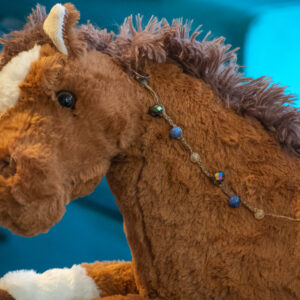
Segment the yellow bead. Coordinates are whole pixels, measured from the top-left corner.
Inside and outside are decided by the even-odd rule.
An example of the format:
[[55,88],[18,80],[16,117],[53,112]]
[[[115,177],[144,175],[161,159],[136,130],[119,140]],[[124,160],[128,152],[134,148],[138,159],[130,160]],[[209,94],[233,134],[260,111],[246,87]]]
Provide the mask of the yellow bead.
[[254,215],[257,220],[260,220],[264,218],[265,214],[263,210],[261,209],[256,209]]
[[193,152],[190,157],[190,160],[194,163],[196,163],[200,161],[200,155],[198,153],[194,152]]

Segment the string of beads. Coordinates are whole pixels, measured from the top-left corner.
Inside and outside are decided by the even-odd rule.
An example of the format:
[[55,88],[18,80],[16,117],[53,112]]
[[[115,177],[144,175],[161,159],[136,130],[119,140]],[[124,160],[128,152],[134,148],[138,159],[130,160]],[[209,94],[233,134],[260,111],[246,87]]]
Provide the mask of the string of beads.
[[141,86],[148,90],[152,95],[154,99],[155,104],[149,108],[149,114],[156,118],[164,118],[168,122],[171,127],[170,133],[170,137],[179,141],[189,153],[191,162],[199,166],[202,172],[210,179],[212,183],[219,187],[226,196],[228,196],[228,202],[229,206],[233,208],[237,208],[242,205],[251,212],[257,220],[262,220],[266,216],[284,219],[295,222],[300,222],[300,219],[287,216],[268,213],[261,209],[254,207],[244,200],[242,201],[240,197],[234,194],[230,188],[225,184],[225,174],[221,171],[214,173],[210,173],[205,167],[198,152],[195,152],[185,139],[183,135],[182,129],[175,124],[171,118],[166,112],[165,107],[160,103],[159,98],[157,94],[148,84],[147,78],[149,78],[149,75],[142,75],[134,71],[133,71],[135,79],[139,82]]

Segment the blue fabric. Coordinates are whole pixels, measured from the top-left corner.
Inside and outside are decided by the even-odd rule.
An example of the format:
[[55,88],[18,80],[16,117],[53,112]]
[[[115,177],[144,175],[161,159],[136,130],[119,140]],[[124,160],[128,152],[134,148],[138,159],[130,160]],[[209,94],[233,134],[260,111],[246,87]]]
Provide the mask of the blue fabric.
[[[300,37],[299,33],[300,23],[300,5],[296,6],[286,6],[279,9],[273,9],[259,15],[254,21],[250,29],[246,39],[245,52],[245,62],[247,75],[257,77],[265,75],[273,78],[274,82],[279,83],[284,86],[288,86],[288,91],[294,93],[299,99],[300,93],[300,78],[299,74],[300,66],[300,61],[299,57],[300,51]],[[300,107],[300,102],[299,100],[294,104]]]
[[67,267],[84,262],[92,262],[98,260],[131,260],[131,255],[123,230],[122,222],[119,217],[114,217],[110,214],[103,214],[100,210],[88,205],[83,205],[83,201],[88,200],[88,198],[76,200],[67,207],[67,211],[63,219],[46,234],[42,234],[33,238],[25,238],[10,234],[7,230],[3,230],[1,235],[0,250],[0,277],[4,274],[9,271],[20,269],[33,269],[41,272],[49,268],[60,267]]

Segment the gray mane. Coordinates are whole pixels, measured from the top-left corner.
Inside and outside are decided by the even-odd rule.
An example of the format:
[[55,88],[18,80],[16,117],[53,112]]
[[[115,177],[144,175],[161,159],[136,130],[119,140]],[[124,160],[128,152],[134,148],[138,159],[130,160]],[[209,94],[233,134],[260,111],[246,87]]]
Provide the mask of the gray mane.
[[115,35],[104,30],[100,31],[89,24],[80,27],[85,36],[90,48],[94,48],[113,57],[128,71],[132,69],[142,70],[147,61],[152,61],[157,63],[172,62],[180,66],[184,72],[192,76],[203,79],[219,97],[226,107],[232,108],[235,112],[241,115],[254,117],[260,121],[266,129],[272,131],[281,145],[295,155],[300,157],[300,113],[295,107],[286,104],[293,104],[296,99],[294,95],[285,93],[285,88],[273,83],[269,77],[261,77],[257,79],[250,77],[245,77],[243,73],[239,72],[240,67],[237,63],[236,54],[237,49],[230,50],[231,45],[224,44],[225,39],[222,37],[208,41],[209,32],[200,42],[195,39],[200,35],[199,27],[190,35],[191,22],[182,23],[182,19],[175,19],[170,26],[164,18],[160,21],[155,18],[151,18],[146,26],[142,27],[142,18],[137,15],[135,27],[131,17],[126,19],[120,29],[120,33]]

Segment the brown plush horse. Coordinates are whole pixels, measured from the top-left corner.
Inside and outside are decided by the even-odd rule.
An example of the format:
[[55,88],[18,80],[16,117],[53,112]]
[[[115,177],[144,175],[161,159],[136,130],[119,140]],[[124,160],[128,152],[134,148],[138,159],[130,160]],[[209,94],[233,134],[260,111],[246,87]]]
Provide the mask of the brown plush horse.
[[91,24],[75,27],[79,14],[71,4],[56,4],[47,17],[43,7],[38,6],[29,19],[24,30],[12,33],[1,40],[4,46],[1,56],[0,89],[0,224],[21,235],[30,236],[45,232],[62,218],[66,206],[71,200],[91,193],[105,174],[124,218],[124,226],[133,257],[133,263],[117,262],[76,265],[69,269],[56,269],[40,274],[30,271],[12,272],[0,279],[0,299],[32,300],[105,298],[115,299],[300,299],[300,247],[299,243],[300,187],[300,114],[294,107],[284,104],[293,102],[294,98],[277,85],[271,85],[267,79],[244,78],[238,71],[235,53],[227,47],[222,39],[196,41],[197,30],[189,37],[190,23],[182,24],[179,19],[170,25],[164,20],[158,22],[154,17],[143,30],[139,16],[135,28],[131,19],[126,19],[118,36],[94,28]]

